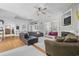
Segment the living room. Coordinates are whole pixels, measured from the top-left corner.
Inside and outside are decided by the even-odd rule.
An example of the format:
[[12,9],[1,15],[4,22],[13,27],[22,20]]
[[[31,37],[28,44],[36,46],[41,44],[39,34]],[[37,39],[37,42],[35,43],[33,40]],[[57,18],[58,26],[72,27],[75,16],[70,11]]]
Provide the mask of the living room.
[[[79,51],[78,48],[78,42],[77,44],[79,37],[78,38],[79,34],[79,25],[78,27],[79,23],[79,3],[0,3],[0,55],[7,56],[55,56],[53,55],[57,56],[61,55],[62,57],[63,55],[65,56],[69,55],[67,56],[77,55],[79,54],[78,51]],[[73,50],[70,50],[71,48]],[[68,51],[69,49],[69,52],[66,51]],[[58,45],[55,45],[56,44]]]

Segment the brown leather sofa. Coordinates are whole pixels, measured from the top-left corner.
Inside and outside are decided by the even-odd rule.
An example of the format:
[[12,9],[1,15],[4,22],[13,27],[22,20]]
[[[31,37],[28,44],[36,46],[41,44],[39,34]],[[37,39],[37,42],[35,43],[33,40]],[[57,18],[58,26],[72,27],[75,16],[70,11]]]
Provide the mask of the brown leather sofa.
[[45,45],[46,55],[53,56],[79,56],[79,42],[67,43],[69,42],[58,42],[50,40],[45,40]]

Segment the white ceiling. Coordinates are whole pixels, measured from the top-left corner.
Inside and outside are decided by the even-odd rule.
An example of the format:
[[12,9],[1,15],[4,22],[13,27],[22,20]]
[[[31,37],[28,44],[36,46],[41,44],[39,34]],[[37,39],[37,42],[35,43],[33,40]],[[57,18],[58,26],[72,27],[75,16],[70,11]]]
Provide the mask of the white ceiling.
[[[35,12],[36,12],[35,8],[33,8],[39,4],[35,3],[0,3],[0,8],[10,11],[19,15],[26,18],[30,19],[34,19],[36,16]],[[60,12],[67,8],[72,4],[70,3],[66,4],[68,3],[46,3],[45,5],[47,8],[47,12],[51,13],[52,14],[57,13],[55,12]]]
[[51,13],[62,12],[66,9],[70,7],[72,4],[73,3],[47,3],[46,6],[48,8],[48,12]]
[[33,6],[36,4],[31,4],[19,3],[3,3],[1,4],[0,2],[0,8],[4,9],[8,11],[10,11],[19,15],[23,17],[25,17],[28,18],[26,17],[31,18],[32,17],[33,11]]

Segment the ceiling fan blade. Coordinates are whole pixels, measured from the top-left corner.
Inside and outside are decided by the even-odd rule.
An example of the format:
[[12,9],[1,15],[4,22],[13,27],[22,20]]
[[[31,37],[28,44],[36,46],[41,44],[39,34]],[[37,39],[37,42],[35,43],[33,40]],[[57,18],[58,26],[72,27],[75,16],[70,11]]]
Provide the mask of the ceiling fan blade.
[[41,12],[42,14],[46,14],[46,12]]
[[42,9],[44,10],[48,9],[46,8]]

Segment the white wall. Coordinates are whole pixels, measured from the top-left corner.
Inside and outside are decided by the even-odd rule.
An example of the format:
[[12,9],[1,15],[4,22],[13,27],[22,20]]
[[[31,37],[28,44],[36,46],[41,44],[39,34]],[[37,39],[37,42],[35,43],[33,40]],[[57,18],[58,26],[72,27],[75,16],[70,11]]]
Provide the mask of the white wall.
[[59,32],[59,29],[61,17],[62,13],[60,12],[58,12],[54,14],[53,13],[45,15],[42,15],[38,17],[39,20],[38,21],[40,25],[39,28],[40,31],[45,33],[47,28],[46,27],[46,23],[50,22],[53,23],[53,21],[55,26],[56,24],[57,28],[57,32]]
[[0,19],[3,20],[4,20],[4,28],[6,25],[10,25],[13,29],[14,28],[16,34],[16,26],[20,26],[20,32],[23,31],[22,26],[22,25],[26,25],[26,32],[27,30],[28,21],[26,20],[21,19],[17,19],[13,18],[17,15],[10,12],[0,9]]

